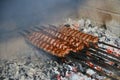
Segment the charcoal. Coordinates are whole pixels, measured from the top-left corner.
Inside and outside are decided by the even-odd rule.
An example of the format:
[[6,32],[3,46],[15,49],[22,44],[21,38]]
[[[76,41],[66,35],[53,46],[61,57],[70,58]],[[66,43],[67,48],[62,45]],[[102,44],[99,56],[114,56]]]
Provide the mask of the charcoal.
[[92,25],[91,22],[91,20],[90,19],[86,19],[85,22],[85,27],[88,27]]
[[0,80],[4,80],[6,78],[2,76],[1,75]]
[[9,80],[14,80],[14,78],[9,78]]
[[95,27],[91,24],[90,24],[87,26],[93,28]]
[[98,36],[99,38],[103,37],[102,33],[98,34]]
[[65,24],[66,27],[70,27],[70,25],[69,24]]
[[30,56],[28,57],[27,58],[25,65],[29,65],[31,62],[31,57]]
[[106,24],[105,24],[100,27],[106,30],[107,30],[107,28]]
[[78,71],[85,72],[85,68],[84,70],[81,64],[78,64]]
[[81,31],[81,32],[85,29],[80,28],[79,31]]
[[107,37],[105,37],[105,41],[108,42],[111,40]]
[[115,39],[114,43],[119,47],[120,47],[120,37],[119,39]]

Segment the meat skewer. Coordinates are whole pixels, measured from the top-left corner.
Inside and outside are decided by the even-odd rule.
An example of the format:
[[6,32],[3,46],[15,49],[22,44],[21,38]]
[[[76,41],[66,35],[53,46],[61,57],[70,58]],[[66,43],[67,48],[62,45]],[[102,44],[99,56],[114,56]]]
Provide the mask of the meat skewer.
[[[62,27],[58,28],[53,25],[49,25],[50,26],[50,28],[54,29],[53,28],[56,28],[55,30],[57,30],[58,29],[58,31],[63,33],[67,35],[76,36],[77,37],[77,36],[80,36],[80,38],[82,38],[84,40],[89,42],[92,42],[93,43],[94,42],[94,43],[100,43],[101,44],[107,45],[116,48],[116,49],[120,49],[120,48],[117,47],[113,45],[110,45],[111,44],[105,43],[105,42],[101,42],[101,41],[99,41],[99,39],[97,37],[89,34],[87,34],[74,29],[72,29],[70,27],[64,27],[64,25]],[[67,32],[74,31],[71,34],[67,34]],[[91,40],[91,38],[94,38],[94,40]],[[85,34],[86,34],[85,36],[81,36]],[[54,27],[52,28],[52,27]],[[90,37],[92,37],[90,38]]]
[[[84,45],[85,44],[85,42],[82,43],[82,41],[77,39],[78,39],[70,36],[66,36],[58,32],[52,31],[52,30],[47,30],[45,29],[45,30],[41,30],[41,31],[44,31],[46,33],[56,37],[60,39],[69,43],[70,44],[70,46],[77,47],[77,49],[74,48],[74,51],[76,52],[77,50],[81,50],[82,46],[79,45]],[[39,31],[41,28],[39,28]],[[87,46],[85,45],[85,46]],[[84,46],[83,47],[84,47]]]
[[[81,32],[81,34],[79,31],[72,29],[71,29],[67,27],[63,27],[62,30],[61,30],[58,32],[62,31],[61,34],[63,31],[64,35],[70,36],[71,35],[74,37],[75,37],[77,36],[76,35],[69,34],[65,32],[69,32],[69,29],[70,30],[76,32],[78,32],[76,33],[80,35],[79,36],[77,35],[79,37],[81,38],[77,40],[81,40],[82,37],[83,40],[87,40],[83,42],[88,44],[85,45],[93,47],[94,45],[96,48],[96,44],[99,42],[97,37],[95,37],[91,35],[86,34]],[[120,59],[119,57],[113,54],[109,54],[108,52],[108,55],[112,56],[118,59]],[[53,31],[53,29],[49,28],[49,31]],[[106,52],[102,51],[103,52],[106,54]],[[46,28],[46,30],[47,30],[47,29]],[[55,31],[54,30],[54,32],[55,32]],[[72,33],[73,33],[73,32],[72,31]],[[91,36],[92,36],[92,37],[91,38]],[[76,39],[77,39],[78,38],[76,38]],[[94,42],[94,43],[93,44],[93,42]],[[92,44],[91,45],[91,43],[92,43]],[[101,51],[101,50],[100,49],[100,51]],[[67,31],[67,30],[68,30],[68,31]]]
[[[48,30],[49,31],[45,30],[46,32],[50,33],[50,34],[55,35],[56,34],[59,34],[55,36],[64,39],[64,37],[63,37],[64,35],[61,34],[57,32],[53,31],[51,32],[51,30]],[[70,41],[69,39],[68,41]],[[75,42],[74,40],[73,42]],[[59,35],[60,34],[60,35]],[[80,46],[81,47],[81,46]],[[112,59],[111,60],[112,60]],[[115,61],[115,60],[114,60]]]
[[[33,37],[33,38],[31,39],[31,36],[29,37],[29,39],[32,42],[32,44],[37,45],[39,47],[44,49],[47,50],[47,47],[46,46],[51,47],[47,45],[51,45],[57,47],[59,49],[60,48],[61,49],[61,52],[63,51],[64,52],[64,50],[66,50],[67,49],[68,50],[70,48],[64,44],[63,44],[63,42],[60,42],[60,40],[51,38],[51,37],[41,33],[41,37],[38,38],[37,39]],[[61,54],[64,54],[64,55],[68,53],[61,53]],[[58,56],[57,53],[53,53],[56,54]],[[65,48],[65,46],[67,47]],[[59,57],[61,57],[60,55]],[[31,35],[34,36],[34,35]],[[49,42],[51,42],[49,43]],[[43,37],[42,37],[43,36]],[[62,44],[63,44],[63,45]],[[57,45],[58,45],[58,46]],[[54,49],[54,48],[53,48]],[[49,51],[49,50],[48,50]],[[69,52],[69,51],[68,51]],[[63,56],[62,57],[63,57]]]
[[[31,44],[36,44],[34,45],[40,44],[36,41],[45,41],[45,42],[50,44],[54,46],[57,46],[57,44],[59,48],[61,46],[63,50],[63,48],[66,44],[67,45],[69,45],[64,43],[66,42],[62,41],[64,42],[60,41],[61,40],[55,37],[52,38],[52,36],[50,37],[49,35],[39,32],[40,36],[39,34],[37,38],[31,36],[37,35],[38,33],[31,35],[30,36],[28,39],[33,43]],[[79,44],[80,48],[78,46],[77,49],[81,50],[80,49],[84,48],[84,47],[83,43],[82,42]],[[62,44],[65,45],[62,47],[61,43]],[[83,47],[81,46],[83,45]],[[52,41],[53,41],[53,42],[52,43]],[[57,41],[57,42],[56,43],[56,41]],[[68,46],[66,46],[66,47],[67,47]],[[75,49],[75,48],[74,47],[74,49]],[[59,55],[59,57],[60,57],[60,56]]]
[[[69,37],[67,36],[68,38],[64,38],[66,36],[54,31],[51,31],[51,30],[45,30],[47,32],[51,34],[54,36],[55,35],[56,37],[58,37],[58,38],[62,38],[63,40],[68,40],[68,42],[72,43],[75,42],[76,43],[76,41],[75,41],[76,39],[74,38],[75,40],[72,40],[72,39],[70,40],[70,39],[68,39]],[[73,42],[70,42],[72,40]],[[57,35],[55,35],[56,33]],[[81,46],[80,47],[81,48]],[[78,48],[78,49],[80,49]],[[102,51],[102,52],[104,52]]]
[[[70,27],[63,27],[59,29],[59,32],[63,33],[68,36],[70,36],[70,35],[74,37],[78,37],[76,38],[80,37],[78,38],[81,39],[87,42],[88,42],[89,46],[90,45],[93,45],[90,47],[94,47],[93,46],[96,47],[96,44],[99,43],[107,45],[115,48],[120,49],[120,48],[117,47],[106,43],[104,42],[99,41],[98,37],[93,36],[88,34],[83,33],[77,30],[69,28]],[[120,58],[120,55],[112,54],[108,54],[111,56],[113,56],[117,58],[117,59],[120,59],[119,56]],[[71,32],[71,35],[70,33],[68,34],[67,32]],[[91,44],[89,44],[89,43],[93,43]],[[76,35],[75,33],[76,31]],[[52,27],[52,26],[51,25],[51,27]]]

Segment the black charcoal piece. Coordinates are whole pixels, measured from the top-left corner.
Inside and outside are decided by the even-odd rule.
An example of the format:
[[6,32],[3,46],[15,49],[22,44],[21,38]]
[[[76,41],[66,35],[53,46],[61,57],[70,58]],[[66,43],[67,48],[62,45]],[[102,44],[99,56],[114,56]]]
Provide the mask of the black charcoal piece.
[[107,37],[105,37],[105,41],[108,42],[111,40]]
[[6,78],[2,76],[1,75],[0,80],[4,80]]
[[95,27],[91,24],[90,24],[87,26],[92,28]]
[[9,80],[16,80],[13,78],[9,78]]
[[101,27],[106,30],[107,30],[107,28],[106,24],[103,24]]
[[70,25],[69,24],[65,24],[66,27],[70,27]]

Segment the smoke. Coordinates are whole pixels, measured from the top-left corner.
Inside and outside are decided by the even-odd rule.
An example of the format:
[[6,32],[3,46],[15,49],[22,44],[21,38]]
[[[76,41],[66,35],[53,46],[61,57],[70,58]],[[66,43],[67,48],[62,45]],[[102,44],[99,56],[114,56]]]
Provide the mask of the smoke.
[[[54,22],[58,22],[63,19],[67,18],[71,16],[76,15],[77,6],[84,0],[78,0],[0,0],[0,58],[4,58],[9,59],[16,57],[20,57],[24,55],[24,56],[28,54],[29,55],[34,55],[34,54],[36,50],[34,50],[28,45],[26,43],[23,37],[18,34],[19,30],[30,29],[28,28],[35,25],[44,24],[48,24]],[[39,53],[41,53],[40,51]]]
[[1,0],[0,3],[0,31],[1,35],[3,33],[7,33],[11,31],[13,31],[27,27],[42,23],[46,23],[58,20],[60,20],[69,16],[73,15],[73,14],[75,15],[76,14],[76,10],[78,5],[78,3],[82,2],[82,0]]

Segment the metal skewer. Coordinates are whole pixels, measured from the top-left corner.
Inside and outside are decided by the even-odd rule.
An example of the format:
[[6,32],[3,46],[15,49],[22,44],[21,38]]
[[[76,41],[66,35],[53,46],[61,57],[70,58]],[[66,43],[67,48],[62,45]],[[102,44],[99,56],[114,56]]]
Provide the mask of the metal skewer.
[[110,44],[100,41],[97,43],[107,45],[107,46],[111,46],[112,47],[120,50],[120,48]]
[[73,54],[70,55],[72,56],[69,56],[70,59],[76,62],[80,62],[82,65],[86,66],[95,71],[99,74],[107,77],[112,79],[113,80],[118,80],[115,78],[110,76],[104,72],[103,71],[99,71],[92,67],[91,67],[84,62],[87,60],[85,60],[81,57],[79,55],[79,59],[76,59],[77,56],[78,58],[77,54],[76,56],[74,52]]

